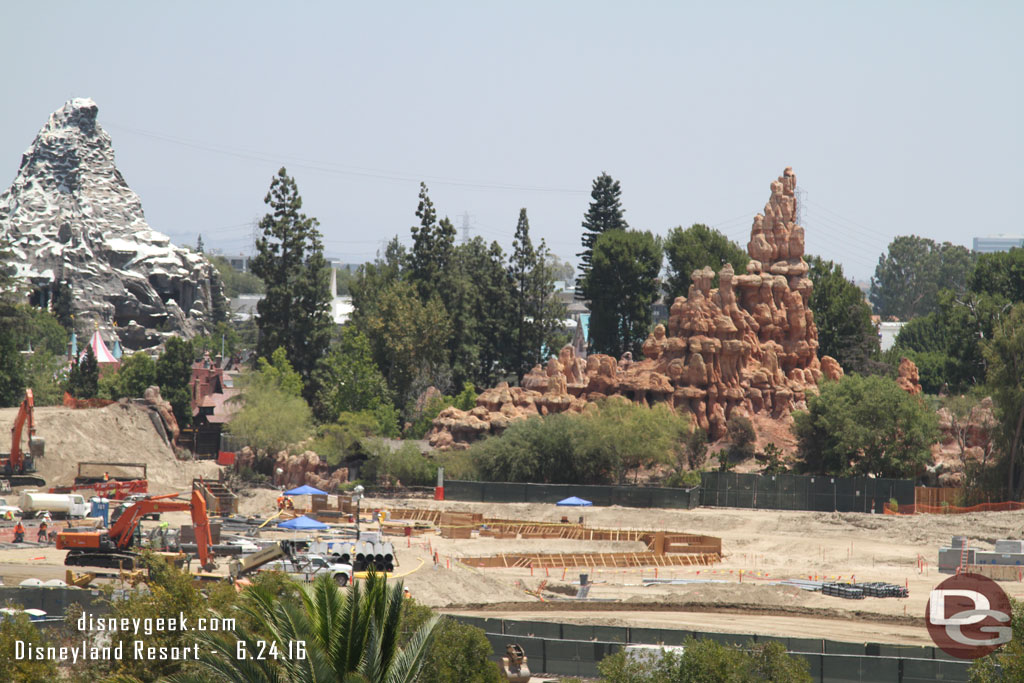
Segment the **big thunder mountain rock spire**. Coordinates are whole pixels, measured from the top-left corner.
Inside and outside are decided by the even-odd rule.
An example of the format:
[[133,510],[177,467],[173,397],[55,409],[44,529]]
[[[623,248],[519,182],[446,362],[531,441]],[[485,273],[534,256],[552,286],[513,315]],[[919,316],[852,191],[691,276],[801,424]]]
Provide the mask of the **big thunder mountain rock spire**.
[[9,241],[18,275],[34,289],[36,303],[46,305],[58,280],[67,280],[72,290],[72,307],[79,333],[87,334],[97,325],[109,342],[116,331],[123,348],[136,349],[158,345],[168,333],[190,336],[207,331],[212,320],[214,297],[219,295],[220,283],[213,266],[200,254],[172,245],[168,237],[150,228],[146,221],[139,196],[128,185],[115,164],[111,138],[97,122],[98,106],[90,99],[76,97],[51,115],[23,156],[15,181],[0,197],[0,236]]
[[644,360],[634,362],[629,354],[620,359],[598,354],[581,360],[569,345],[543,367],[536,366],[517,388],[503,384],[480,394],[475,408],[467,413],[451,407],[439,414],[429,438],[436,448],[462,448],[478,436],[502,431],[512,420],[558,412],[581,412],[590,401],[616,395],[645,405],[664,401],[677,410],[689,411],[713,440],[725,435],[726,419],[735,414],[763,413],[779,419],[795,409],[806,408],[806,396],[823,376],[838,380],[844,373],[838,362],[827,355],[818,360],[818,334],[808,303],[813,286],[804,259],[804,228],[796,224],[796,176],[790,167],[772,184],[766,210],[754,218],[748,250],[751,259],[744,274],[736,274],[729,263],[719,272],[720,287],[711,289],[715,273],[709,266],[694,272],[687,296],[674,299],[667,326],[658,325],[642,346]]

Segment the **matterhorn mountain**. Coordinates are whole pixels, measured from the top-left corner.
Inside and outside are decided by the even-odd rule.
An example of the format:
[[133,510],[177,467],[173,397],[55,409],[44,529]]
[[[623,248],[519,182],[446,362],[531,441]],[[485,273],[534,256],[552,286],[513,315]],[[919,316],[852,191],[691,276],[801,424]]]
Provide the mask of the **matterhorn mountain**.
[[124,348],[135,349],[157,346],[171,333],[189,337],[207,332],[222,308],[223,294],[217,270],[203,255],[171,244],[169,238],[148,226],[139,197],[128,185],[115,164],[111,138],[97,123],[98,106],[91,99],[75,98],[52,114],[24,155],[12,186],[0,196],[0,241],[6,242],[13,255],[13,265],[24,283],[31,287],[35,303],[47,305],[59,281],[66,281],[71,287],[76,329],[81,336],[97,327],[110,342],[116,334]]

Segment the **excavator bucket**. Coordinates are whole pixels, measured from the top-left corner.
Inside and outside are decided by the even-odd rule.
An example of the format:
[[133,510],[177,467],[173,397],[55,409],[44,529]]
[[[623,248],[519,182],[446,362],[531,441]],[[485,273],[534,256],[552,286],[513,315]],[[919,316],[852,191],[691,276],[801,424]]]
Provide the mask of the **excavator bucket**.
[[507,644],[506,651],[506,656],[502,658],[502,666],[503,672],[507,680],[511,683],[526,683],[530,680],[531,675],[527,662],[527,657],[522,647],[518,644]]

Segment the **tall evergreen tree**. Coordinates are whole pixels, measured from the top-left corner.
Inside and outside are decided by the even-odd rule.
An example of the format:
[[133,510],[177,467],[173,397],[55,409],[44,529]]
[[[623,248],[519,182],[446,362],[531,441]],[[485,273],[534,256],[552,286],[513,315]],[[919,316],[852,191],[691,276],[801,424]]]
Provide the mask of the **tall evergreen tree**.
[[623,216],[624,212],[620,201],[621,190],[619,182],[606,173],[603,173],[593,181],[591,194],[592,200],[582,223],[584,230],[581,240],[583,251],[577,255],[581,259],[579,276],[577,280],[577,286],[581,298],[586,299],[590,298],[587,282],[587,277],[591,269],[593,248],[596,239],[605,232],[611,230],[625,230],[629,227]]
[[257,256],[252,260],[251,271],[266,284],[266,296],[257,304],[259,332],[257,356],[269,359],[273,351],[280,347],[285,349],[289,360],[305,381],[304,396],[309,402],[315,397],[317,389],[310,380],[317,362],[327,351],[331,334],[329,270],[325,259],[317,219],[301,213],[302,203],[295,180],[282,167],[273,181],[264,201],[272,210],[259,221],[263,234],[257,242]]
[[588,277],[591,291],[590,341],[595,351],[618,357],[628,350],[638,359],[642,344],[649,332],[652,320],[651,307],[658,295],[659,286],[658,277],[661,267],[663,250],[659,239],[649,232],[614,230],[601,235],[594,244],[593,268]]
[[558,351],[559,335],[563,313],[562,308],[554,297],[554,275],[552,271],[550,255],[543,240],[538,248],[534,248],[529,233],[529,222],[525,207],[520,212],[513,243],[513,252],[509,265],[509,275],[512,281],[512,309],[514,316],[509,369],[514,372],[519,380],[535,365],[542,362],[545,351],[550,354]]
[[160,389],[161,395],[170,404],[180,427],[191,423],[191,393],[190,389],[192,368],[194,360],[194,352],[192,343],[174,335],[166,340],[164,351],[156,361],[156,382]]
[[814,315],[814,321],[818,330],[819,354],[833,356],[847,372],[867,373],[873,369],[872,359],[879,352],[879,341],[877,332],[871,320],[871,310],[859,288],[844,276],[842,266],[815,256],[806,256],[810,269],[808,275],[814,285],[808,304]]
[[510,289],[503,250],[496,242],[489,246],[482,238],[476,237],[456,248],[451,288],[454,294],[445,305],[452,323],[452,335],[449,342],[453,384],[457,387],[469,382],[479,387],[486,386],[505,377],[504,357],[510,334]]
[[203,254],[204,252],[204,245],[201,233],[199,234],[197,239],[196,250],[198,253]]
[[419,293],[422,300],[426,301],[436,294],[445,299],[447,282],[450,278],[452,261],[454,255],[456,231],[454,226],[448,218],[437,221],[437,213],[429,196],[427,186],[421,182],[418,207],[415,214],[420,221],[418,225],[411,228],[413,244],[409,259],[410,270],[409,277]]

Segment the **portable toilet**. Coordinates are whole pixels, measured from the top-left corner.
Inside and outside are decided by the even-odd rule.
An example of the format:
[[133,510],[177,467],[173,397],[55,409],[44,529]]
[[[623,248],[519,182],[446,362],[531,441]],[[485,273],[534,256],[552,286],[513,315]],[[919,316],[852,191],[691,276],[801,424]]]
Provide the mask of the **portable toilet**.
[[102,518],[104,527],[109,527],[109,499],[96,497],[90,498],[91,508],[89,516],[95,518],[97,517]]

